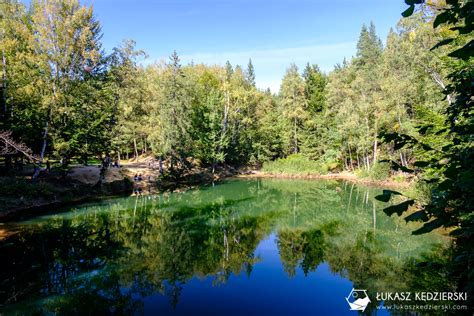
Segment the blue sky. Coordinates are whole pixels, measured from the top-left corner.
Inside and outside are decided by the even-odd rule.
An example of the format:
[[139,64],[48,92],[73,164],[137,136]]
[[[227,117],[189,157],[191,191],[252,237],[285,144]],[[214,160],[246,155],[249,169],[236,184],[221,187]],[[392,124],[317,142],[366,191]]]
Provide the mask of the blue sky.
[[362,23],[375,22],[379,36],[384,40],[390,28],[396,25],[401,13],[406,7],[403,0],[84,0],[83,3],[93,4],[96,15],[101,22],[104,34],[104,48],[109,51],[127,37],[137,41],[137,47],[146,51],[149,56],[146,64],[166,58],[176,49],[183,63],[190,62],[212,64],[224,64],[227,59],[234,65],[239,64],[246,65],[251,57],[256,70],[257,87],[264,88],[269,87],[276,92],[286,68],[293,62],[301,68],[308,62],[318,64],[324,71],[328,72],[345,57],[349,58],[355,54],[357,40]]

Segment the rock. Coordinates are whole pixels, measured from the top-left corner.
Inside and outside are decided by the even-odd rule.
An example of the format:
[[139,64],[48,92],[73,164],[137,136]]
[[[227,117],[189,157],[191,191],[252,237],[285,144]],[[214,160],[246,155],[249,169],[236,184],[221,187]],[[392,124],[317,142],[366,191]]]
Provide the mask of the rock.
[[100,168],[91,166],[85,166],[81,167],[75,167],[70,170],[65,178],[69,181],[89,186],[94,186],[99,182],[100,178]]

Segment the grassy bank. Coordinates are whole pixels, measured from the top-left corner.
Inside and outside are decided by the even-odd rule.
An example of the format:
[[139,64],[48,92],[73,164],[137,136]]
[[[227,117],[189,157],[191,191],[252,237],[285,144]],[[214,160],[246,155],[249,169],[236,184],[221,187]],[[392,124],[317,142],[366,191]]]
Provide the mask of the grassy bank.
[[380,186],[399,187],[405,188],[414,187],[414,180],[403,173],[393,173],[390,169],[389,163],[377,163],[368,170],[364,168],[356,169],[352,171],[343,171],[336,163],[330,162],[324,162],[311,160],[301,155],[295,155],[291,155],[286,158],[278,159],[273,161],[265,162],[262,167],[261,172],[254,174],[257,176],[268,176],[275,177],[298,178],[321,179],[336,179],[352,181]]

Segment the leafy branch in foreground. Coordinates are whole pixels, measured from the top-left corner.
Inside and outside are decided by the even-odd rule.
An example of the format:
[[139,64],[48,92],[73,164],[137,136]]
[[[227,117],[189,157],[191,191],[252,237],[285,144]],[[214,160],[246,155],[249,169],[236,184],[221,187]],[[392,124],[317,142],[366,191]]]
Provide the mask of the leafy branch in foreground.
[[[409,216],[407,220],[414,220],[425,219],[424,229],[415,232],[429,231],[439,227],[455,228],[453,233],[457,235],[466,234],[464,224],[472,224],[472,213],[473,199],[472,188],[474,184],[472,164],[473,152],[472,134],[474,129],[472,118],[472,84],[471,80],[473,72],[472,62],[466,62],[466,57],[472,61],[472,52],[469,48],[470,39],[460,38],[467,34],[472,36],[473,4],[469,2],[457,1],[447,1],[447,6],[442,8],[434,20],[433,26],[437,27],[443,24],[450,24],[450,30],[459,33],[451,39],[440,41],[434,48],[454,42],[462,48],[455,47],[456,56],[448,55],[457,59],[455,70],[449,75],[451,82],[443,92],[447,95],[455,95],[454,102],[450,102],[445,111],[447,127],[434,133],[438,135],[446,132],[448,143],[438,149],[433,148],[413,136],[401,133],[381,133],[380,138],[387,143],[392,143],[395,150],[401,149],[408,146],[421,149],[427,153],[428,159],[416,161],[414,165],[418,170],[411,169],[392,161],[392,168],[411,173],[417,171],[422,175],[422,180],[433,185],[431,202],[423,207],[419,212],[424,212],[423,216]],[[418,127],[418,134],[423,135],[434,127],[429,123]],[[413,13],[414,5],[424,1],[405,1],[411,6],[403,15],[407,17]],[[385,191],[381,200],[388,200],[393,192]],[[461,40],[469,42],[467,45],[462,46]]]
[[[473,135],[474,131],[473,113],[474,65],[473,61],[474,51],[473,37],[474,3],[470,1],[447,0],[446,5],[439,9],[433,23],[434,28],[442,26],[447,27],[450,37],[442,40],[431,49],[437,49],[448,44],[451,52],[447,54],[446,67],[452,71],[448,77],[450,82],[443,91],[449,101],[445,111],[445,128],[435,132],[436,135],[445,134],[447,143],[437,150],[423,143],[413,136],[401,133],[389,133],[380,135],[384,141],[393,143],[396,150],[409,146],[425,151],[427,158],[419,161],[414,165],[418,170],[404,168],[405,172],[416,172],[421,176],[421,180],[431,186],[431,200],[404,219],[408,221],[422,221],[424,225],[412,234],[426,233],[441,227],[449,229],[452,236],[456,237],[455,254],[451,269],[453,276],[458,282],[459,289],[471,293],[474,289],[474,274],[472,267],[474,260],[473,238],[474,234],[474,218],[473,214],[474,198],[474,169],[473,165],[474,157]],[[399,215],[408,210],[408,207],[414,204],[413,199],[389,207],[384,210],[388,215],[395,213]],[[401,14],[407,17],[414,13],[416,4],[423,4],[424,0],[405,0],[410,7]],[[377,199],[387,203],[393,195],[400,195],[400,192],[384,191]],[[434,127],[429,124],[417,127],[420,137]]]

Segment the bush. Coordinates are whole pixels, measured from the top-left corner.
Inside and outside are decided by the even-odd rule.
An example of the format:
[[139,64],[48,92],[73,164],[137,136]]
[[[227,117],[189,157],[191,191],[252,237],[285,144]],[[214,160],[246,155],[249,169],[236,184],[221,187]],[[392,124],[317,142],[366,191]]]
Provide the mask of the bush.
[[390,176],[390,165],[387,163],[383,163],[377,162],[379,163],[374,164],[368,172],[367,170],[362,168],[355,171],[356,176],[360,178],[368,178],[374,180],[385,180],[389,178]]
[[24,180],[8,178],[0,178],[0,191],[3,197],[18,198],[18,197],[33,198],[46,197],[50,197],[54,195],[55,189],[51,184],[45,183],[40,182],[34,183]]
[[354,170],[354,173],[357,177],[362,179],[369,178],[370,174],[366,169],[362,167]]
[[390,165],[387,163],[376,163],[370,170],[370,178],[374,180],[384,180],[390,177]]
[[294,154],[284,158],[278,159],[274,161],[266,162],[263,165],[263,171],[273,173],[301,174],[318,174],[327,173],[327,166],[317,161],[311,160],[304,156],[300,154]]

